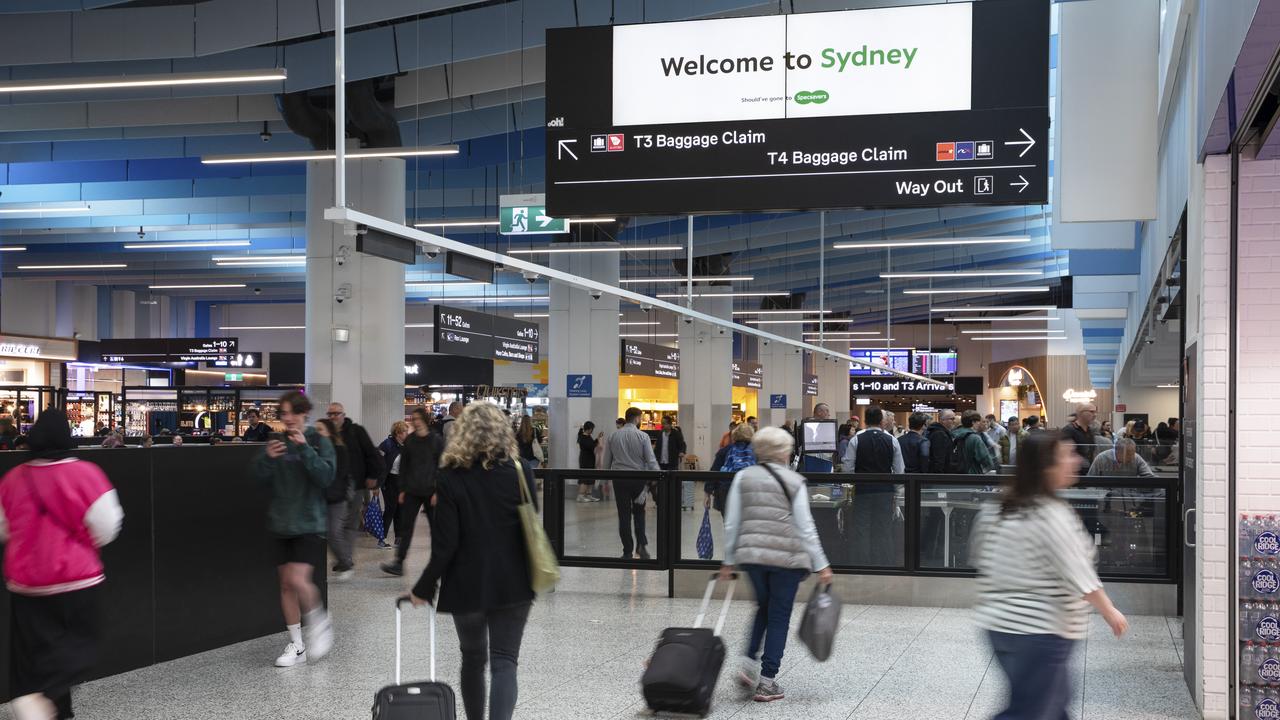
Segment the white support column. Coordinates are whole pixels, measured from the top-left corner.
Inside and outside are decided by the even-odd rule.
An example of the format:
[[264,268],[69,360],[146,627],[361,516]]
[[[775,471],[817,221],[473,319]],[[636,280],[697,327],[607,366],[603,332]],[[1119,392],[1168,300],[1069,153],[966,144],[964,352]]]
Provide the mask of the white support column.
[[[549,284],[549,325],[542,351],[548,359],[549,432],[551,467],[576,469],[578,455],[577,434],[583,423],[589,420],[596,424],[596,432],[613,432],[613,420],[618,416],[620,355],[618,338],[619,302],[615,296],[594,298],[589,292],[552,280]],[[619,256],[615,253],[553,254],[551,264],[554,269],[572,273],[608,284],[617,284],[619,277]],[[589,398],[568,398],[567,379],[570,374],[591,376],[592,392]]]
[[[688,452],[699,456],[701,469],[709,469],[709,465],[719,447],[719,441],[732,419],[732,385],[733,335],[725,329],[700,322],[685,323],[681,320],[679,330],[679,345],[681,365],[679,384],[679,422],[688,445]],[[693,300],[693,309],[723,319],[732,317],[732,298],[702,298]]]
[[[775,342],[766,343],[762,340],[759,352],[760,361],[764,369],[764,386],[760,393],[760,425],[780,426],[788,420],[797,421],[802,419],[804,406],[803,388],[804,362],[803,354],[800,348]],[[786,329],[775,331],[778,335],[792,339],[801,339],[803,326],[792,326],[782,326]],[[786,395],[786,409],[774,409],[769,406],[772,395]],[[820,385],[819,401],[825,401],[824,392]]]
[[[323,212],[334,199],[334,164],[326,161],[310,161],[307,170],[306,387],[317,407],[332,401],[343,402],[348,416],[365,426],[374,438],[385,434],[393,421],[403,418],[404,384],[404,265],[356,252],[356,237],[346,235],[342,225],[323,220]],[[346,177],[348,205],[373,215],[400,223],[404,222],[406,173],[402,158],[371,158],[348,160]]]
[[70,338],[77,337],[83,340],[95,341],[99,339],[98,330],[98,294],[96,286],[78,284],[67,281],[58,281],[57,286],[56,326],[53,334],[57,337]]
[[112,290],[111,295],[111,339],[128,339],[140,337],[137,332],[136,294],[132,291],[122,291]]

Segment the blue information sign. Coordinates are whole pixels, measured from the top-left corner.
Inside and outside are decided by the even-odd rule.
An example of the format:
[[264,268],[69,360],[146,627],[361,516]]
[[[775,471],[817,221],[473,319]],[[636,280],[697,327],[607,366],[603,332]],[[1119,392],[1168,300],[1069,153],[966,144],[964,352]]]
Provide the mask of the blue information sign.
[[787,405],[787,398],[785,394],[770,394],[770,409],[786,409]]
[[567,397],[574,398],[588,398],[592,397],[592,375],[588,374],[567,374]]

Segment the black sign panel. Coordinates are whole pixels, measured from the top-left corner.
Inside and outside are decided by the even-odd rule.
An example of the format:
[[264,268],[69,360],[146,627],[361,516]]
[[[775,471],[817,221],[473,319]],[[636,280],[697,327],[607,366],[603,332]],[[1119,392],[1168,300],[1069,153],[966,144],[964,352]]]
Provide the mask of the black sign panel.
[[202,362],[228,362],[234,360],[238,351],[238,338],[178,338],[174,339],[113,339],[103,340],[98,344],[102,362],[135,364],[144,363]]
[[539,330],[538,325],[518,320],[466,310],[441,306],[435,306],[434,352],[479,358],[529,363],[537,363],[539,355]]
[[732,386],[756,389],[762,389],[764,372],[762,364],[744,361],[732,361]]
[[[631,26],[550,29],[547,36],[547,210],[554,216],[673,214],[862,207],[876,208],[1047,203],[1048,199],[1048,110],[1049,2],[986,0],[933,6]],[[885,51],[863,44],[865,37],[844,48],[851,41],[837,27],[846,22],[880,23],[864,13],[954,13],[963,11],[965,23],[940,33],[870,30],[907,47]],[[739,45],[708,51],[699,39],[739,34],[735,22],[777,22],[756,36],[744,30]],[[654,49],[636,58],[636,28],[654,28]],[[829,35],[798,30],[826,20],[833,26]],[[709,87],[713,95],[694,99],[685,94],[692,87]],[[654,111],[639,111],[628,96],[640,96]],[[965,55],[952,72],[945,66],[954,53]],[[957,84],[968,88],[968,98],[952,93]],[[627,87],[615,88],[615,78],[626,78]],[[902,77],[908,88],[894,85],[893,77]]]
[[818,376],[815,374],[806,374],[804,377],[804,386],[803,391],[805,396],[817,397],[819,393],[819,385]]
[[852,395],[864,396],[885,395],[952,395],[954,391],[954,385],[950,383],[931,382],[927,383],[909,379],[890,377],[871,379],[852,377],[849,382]]
[[680,363],[680,354],[678,349],[623,338],[621,342],[621,373],[674,379],[679,379]]

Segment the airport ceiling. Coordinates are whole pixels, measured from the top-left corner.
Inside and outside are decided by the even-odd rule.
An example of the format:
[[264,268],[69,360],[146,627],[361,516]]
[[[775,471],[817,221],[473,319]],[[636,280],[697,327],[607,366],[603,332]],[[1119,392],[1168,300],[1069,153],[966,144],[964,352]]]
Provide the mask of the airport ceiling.
[[[322,93],[332,85],[332,8],[317,0],[209,0],[192,4],[157,0],[0,0],[0,81],[287,68],[284,82],[0,95],[0,206],[41,202],[89,203],[91,212],[47,218],[0,216],[0,244],[27,248],[0,254],[4,277],[53,278],[139,290],[153,284],[246,283],[247,288],[160,291],[205,300],[253,299],[252,288],[261,288],[263,299],[302,300],[304,270],[299,267],[219,267],[213,256],[301,253],[305,245],[305,169],[302,164],[201,165],[204,155],[310,149],[308,142],[285,126],[276,93]],[[544,166],[544,30],[552,27],[778,13],[780,3],[743,0],[529,0],[515,1],[388,0],[347,3],[348,81],[372,80],[390,108],[405,147],[457,143],[462,151],[452,158],[408,158],[407,218],[412,221],[496,217],[498,194],[542,191]],[[881,280],[882,271],[1043,270],[1043,278],[940,280],[936,286],[1050,285],[1055,291],[1041,295],[966,295],[965,305],[1060,302],[1068,254],[1050,248],[1048,206],[826,212],[826,307],[850,313],[856,323],[883,323],[888,298],[895,322],[928,317],[929,296],[901,294],[905,287],[927,287],[927,280]],[[817,307],[820,256],[818,212],[696,217],[695,255],[728,254],[730,272],[754,278],[732,284],[736,292],[806,292],[805,308]],[[939,238],[968,236],[1029,236],[1030,243],[892,250],[834,250],[832,242],[892,237]],[[685,218],[629,218],[617,239],[628,245],[686,244]],[[623,278],[677,275],[672,253],[636,252],[623,255]],[[455,236],[499,251],[542,244],[543,240],[509,239],[488,231]],[[498,296],[546,295],[546,285],[503,274]],[[844,9],[850,3],[834,0],[784,0],[784,12]],[[128,244],[246,241],[251,245],[181,249],[125,248]],[[442,264],[420,258],[407,279],[441,278]],[[81,271],[22,270],[20,266],[70,264],[127,265]],[[670,291],[670,285],[640,285],[646,292]],[[741,298],[737,308],[758,307],[759,299]],[[426,292],[409,292],[410,300],[424,301]],[[912,3],[877,0],[876,5]]]

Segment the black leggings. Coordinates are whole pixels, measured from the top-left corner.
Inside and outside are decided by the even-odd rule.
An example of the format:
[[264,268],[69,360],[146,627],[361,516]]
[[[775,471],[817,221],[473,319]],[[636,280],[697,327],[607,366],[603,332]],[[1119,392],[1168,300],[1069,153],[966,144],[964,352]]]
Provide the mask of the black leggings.
[[490,720],[510,720],[517,700],[517,670],[519,653],[525,626],[532,604],[527,602],[519,605],[482,612],[454,615],[454,622],[458,635],[462,658],[461,679],[461,692],[467,719],[478,720],[485,718],[486,681],[485,674],[486,664],[490,666],[493,681],[488,693]]
[[100,587],[42,597],[34,597],[11,594],[11,627],[13,650],[13,693],[16,697],[40,692],[57,706],[59,719],[74,717],[71,706],[71,690],[96,664],[99,652],[100,618],[99,608]]

